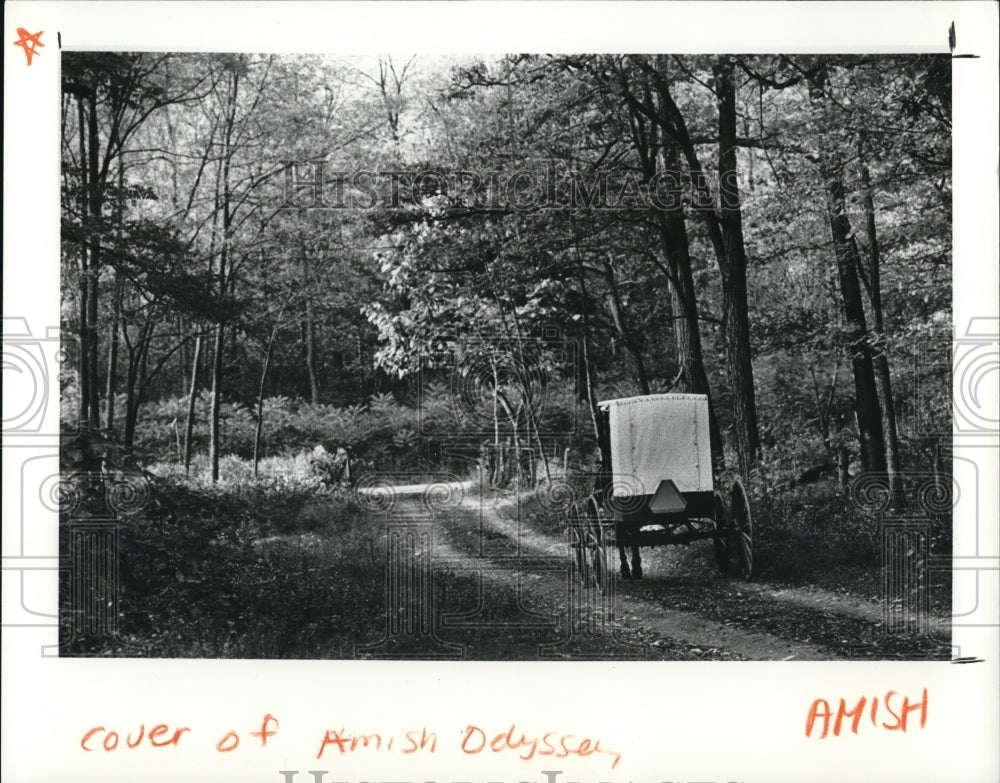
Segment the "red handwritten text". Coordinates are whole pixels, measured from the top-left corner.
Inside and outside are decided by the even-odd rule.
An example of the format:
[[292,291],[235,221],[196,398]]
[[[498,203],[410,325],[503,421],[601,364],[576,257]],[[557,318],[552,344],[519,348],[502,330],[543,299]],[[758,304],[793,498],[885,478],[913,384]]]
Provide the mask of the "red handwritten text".
[[[349,734],[345,728],[337,730],[327,729],[319,747],[316,758],[320,759],[329,746],[335,746],[341,755],[362,750],[393,751],[396,737],[375,732],[367,733]],[[395,749],[404,754],[412,754],[419,750],[434,753],[437,749],[437,734],[423,727],[422,729],[402,732],[406,745]]]
[[[869,704],[867,697],[861,697],[850,709],[845,699],[841,698],[835,713],[826,699],[817,699],[812,702],[806,718],[805,733],[807,737],[811,737],[818,721],[822,721],[822,730],[818,738],[826,738],[830,732],[831,719],[833,723],[832,734],[837,737],[841,734],[844,718],[851,718],[851,732],[857,735],[860,723],[867,709],[868,717],[873,726],[891,731],[907,731],[909,714],[919,710],[920,714],[920,728],[924,728],[927,720],[928,704],[928,692],[924,687],[920,700],[911,704],[909,697],[903,697],[901,706],[898,711],[893,707],[898,695],[895,691],[888,691],[880,703],[879,697],[873,697]],[[886,710],[895,722],[878,721],[881,709]]]
[[[460,748],[465,755],[490,754],[506,754],[527,762],[533,759],[602,756],[614,770],[622,758],[620,753],[603,746],[600,738],[553,730],[532,733],[520,730],[515,722],[504,731],[495,734],[475,724],[467,724],[463,731],[450,736],[460,737]],[[399,754],[436,753],[439,745],[438,733],[425,727],[391,732],[357,732],[343,727],[324,730],[315,758],[352,754]],[[82,750],[111,752],[120,749],[137,749],[144,745],[152,748],[177,747],[184,735],[192,731],[188,726],[173,727],[159,722],[147,731],[146,723],[137,723],[123,732],[97,724],[82,734],[79,743]],[[209,735],[209,749],[214,740],[216,752],[230,754],[247,746],[265,748],[278,733],[279,721],[273,714],[265,714],[258,723],[238,730],[233,728]],[[807,735],[819,718],[824,718],[828,725],[831,715],[829,707],[823,712],[818,699],[810,715]],[[904,701],[901,720],[904,731],[907,714],[915,708]],[[839,733],[842,716],[838,716],[834,731]],[[848,717],[854,714],[842,706],[841,710]],[[551,776],[548,783],[556,783]],[[824,725],[824,736],[829,729]]]
[[586,757],[597,753],[606,754],[613,758],[610,768],[615,768],[621,759],[621,755],[615,751],[601,747],[600,739],[576,738],[573,734],[556,731],[549,731],[539,736],[529,736],[518,732],[515,724],[511,724],[507,732],[490,735],[477,725],[467,725],[461,744],[462,751],[471,755],[480,753],[487,750],[494,753],[514,752],[523,760],[528,761],[536,756],[562,758],[570,756]]
[[[125,746],[129,749],[136,749],[143,741],[144,737],[148,738],[148,743],[153,747],[177,746],[183,733],[191,730],[187,727],[181,727],[174,730],[172,734],[170,728],[165,724],[157,724],[145,735],[145,724],[140,724],[137,733],[133,734],[132,729],[125,734]],[[120,736],[118,732],[113,730],[108,730],[103,726],[96,726],[85,733],[80,742],[81,747],[86,751],[93,751],[101,747],[106,751],[112,751],[118,749],[120,742]]]
[[[261,747],[266,747],[268,737],[275,735],[279,724],[277,719],[272,714],[266,714],[261,721],[261,726],[259,731],[252,731],[248,733],[252,736],[259,737],[260,741]],[[223,753],[230,752],[239,747],[240,741],[238,733],[234,730],[229,730],[216,745],[216,750]],[[269,729],[270,723],[274,723],[274,730]]]

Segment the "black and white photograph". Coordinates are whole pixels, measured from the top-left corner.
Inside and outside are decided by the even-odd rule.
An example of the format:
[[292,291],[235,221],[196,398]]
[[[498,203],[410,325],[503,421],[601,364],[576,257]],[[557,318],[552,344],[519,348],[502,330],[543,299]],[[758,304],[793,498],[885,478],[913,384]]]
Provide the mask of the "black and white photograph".
[[230,781],[272,783],[740,783],[997,780],[1000,678],[1000,258],[998,254],[998,8],[987,0],[948,2],[494,2],[12,2],[6,4],[3,343],[2,773],[4,783]]
[[951,63],[949,55],[309,55],[64,52],[62,56],[61,557],[94,565],[65,575],[60,593],[63,654],[152,657],[755,660],[950,658],[951,460]]

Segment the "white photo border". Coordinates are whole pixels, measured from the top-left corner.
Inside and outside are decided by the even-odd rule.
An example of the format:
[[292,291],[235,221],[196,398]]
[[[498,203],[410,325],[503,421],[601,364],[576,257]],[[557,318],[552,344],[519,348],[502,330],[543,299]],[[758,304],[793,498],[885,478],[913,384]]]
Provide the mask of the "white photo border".
[[[762,781],[983,781],[996,780],[1000,643],[997,439],[955,437],[954,453],[975,461],[983,488],[969,512],[955,515],[955,607],[973,606],[973,622],[954,625],[954,645],[983,662],[961,666],[945,662],[743,663],[411,663],[356,661],[221,661],[45,658],[38,651],[57,642],[55,626],[7,627],[3,634],[3,780],[8,781],[283,781],[281,770],[300,770],[294,781],[317,779],[308,770],[329,770],[323,781]],[[956,340],[972,329],[996,329],[998,321],[997,5],[991,2],[683,2],[243,3],[213,2],[12,2],[5,5],[4,317],[41,341],[59,321],[59,49],[102,50],[333,52],[417,51],[441,53],[534,52],[944,53],[954,23],[954,311]],[[929,692],[929,717],[924,731],[865,733],[818,740],[802,731],[811,700]],[[526,732],[555,728],[596,737],[623,756],[616,769],[591,759],[519,760],[515,755],[465,756],[458,745],[468,724],[504,732],[513,722]],[[15,626],[25,578],[37,592],[32,605],[57,607],[55,514],[38,528],[36,544],[52,556],[25,565],[13,525],[3,526],[3,623]],[[400,731],[425,726],[438,732],[440,747],[434,755],[315,758],[325,729]],[[49,389],[45,438],[3,438],[3,519],[17,518],[20,466],[58,446],[58,388]],[[177,748],[83,752],[80,737],[92,725],[134,731],[140,723],[192,727]],[[231,729],[247,740],[268,712],[280,720],[279,732],[265,748],[245,746],[220,754],[215,745]],[[18,27],[45,34],[31,67],[16,42]]]

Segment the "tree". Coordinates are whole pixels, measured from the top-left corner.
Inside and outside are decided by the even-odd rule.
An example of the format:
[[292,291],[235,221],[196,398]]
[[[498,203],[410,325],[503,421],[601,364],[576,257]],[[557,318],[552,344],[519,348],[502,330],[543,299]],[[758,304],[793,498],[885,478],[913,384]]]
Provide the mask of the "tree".
[[[633,88],[625,63],[618,67],[618,83],[623,100],[631,112],[630,124],[633,139],[647,185],[661,175],[675,183],[681,182],[680,154],[683,149],[692,181],[703,181],[702,172],[682,118],[662,73],[642,58],[629,58],[627,62],[637,67],[642,88]],[[693,279],[689,237],[683,202],[678,191],[667,194],[666,209],[656,209],[654,216],[661,244],[661,253],[667,264],[659,264],[672,285],[675,340],[686,388],[690,392],[708,395],[710,403],[710,427],[713,457],[718,464],[722,462],[722,440],[704,362],[699,311]],[[696,212],[703,217],[708,205],[704,199],[704,191],[698,191]]]
[[719,259],[723,293],[723,320],[725,329],[728,363],[734,389],[733,399],[736,448],[742,474],[746,479],[757,459],[760,446],[750,345],[750,335],[747,296],[747,257],[745,251],[737,159],[737,145],[736,83],[734,76],[734,57],[723,56],[714,61],[713,72],[718,99],[719,153],[718,173],[720,210],[719,221],[723,250]]
[[[81,388],[79,418],[95,428],[99,425],[100,397],[98,360],[100,279],[104,263],[103,246],[117,230],[120,242],[126,241],[122,232],[125,186],[123,158],[131,141],[154,113],[170,105],[196,100],[203,83],[199,77],[172,78],[168,68],[170,56],[126,53],[70,53],[64,60],[62,87],[64,95],[76,98],[75,128],[66,100],[64,104],[63,148],[67,186],[77,197],[64,199],[64,233],[79,244],[79,375]],[[118,209],[118,218],[109,220],[105,210],[110,200]],[[113,390],[114,363],[109,366],[109,384]],[[111,179],[117,170],[117,195]],[[110,427],[113,408],[109,402],[108,419]],[[74,135],[77,143],[77,155],[73,150]]]
[[[850,356],[855,388],[855,409],[863,467],[868,471],[886,471],[886,453],[881,408],[877,392],[871,347],[858,275],[861,264],[860,257],[847,211],[842,160],[837,155],[837,148],[830,143],[821,143],[817,154],[819,168],[826,192],[826,206],[833,243],[844,314],[847,327],[847,345]],[[810,98],[826,119],[831,113],[831,98],[827,90],[828,68],[824,62],[815,71],[810,80]]]
[[[296,415],[303,397],[313,419],[333,416],[331,406],[372,406],[401,428],[400,443],[414,443],[406,406],[419,403],[416,369],[427,369],[441,437],[473,425],[443,415],[450,381],[475,394],[496,480],[532,479],[533,456],[571,448],[580,459],[608,445],[596,402],[612,397],[681,390],[710,395],[713,456],[765,481],[783,471],[792,479],[854,464],[877,467],[879,450],[893,476],[934,445],[909,424],[916,406],[906,355],[948,318],[950,145],[947,64],[942,58],[586,55],[488,57],[461,61],[448,71],[424,60],[206,55],[88,55],[68,64],[64,97],[63,318],[81,340],[76,372],[63,371],[74,418],[90,421],[98,410],[130,445],[155,443],[151,430],[185,418],[184,462],[190,464],[197,431],[193,415],[206,416],[211,462],[235,448],[259,458],[274,445],[267,394],[290,397],[272,410]],[[536,406],[543,393],[590,417],[590,427],[553,436],[553,411]],[[545,340],[548,333],[576,341],[576,368]],[[311,208],[319,170],[327,172],[326,210]],[[245,411],[229,438],[227,406]],[[204,414],[197,405],[207,385],[214,389]],[[403,447],[378,453],[400,460]],[[518,378],[512,367],[537,369]]]

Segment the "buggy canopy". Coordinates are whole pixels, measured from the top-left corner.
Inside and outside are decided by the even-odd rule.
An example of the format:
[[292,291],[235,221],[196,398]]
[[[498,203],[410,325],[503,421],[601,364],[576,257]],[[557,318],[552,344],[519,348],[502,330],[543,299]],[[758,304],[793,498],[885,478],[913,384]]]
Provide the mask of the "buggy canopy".
[[712,492],[713,483],[707,396],[691,394],[659,394],[598,402],[599,408],[608,413],[614,487],[613,494],[617,496],[636,494],[650,495],[655,492],[662,480],[670,479],[681,492]]

